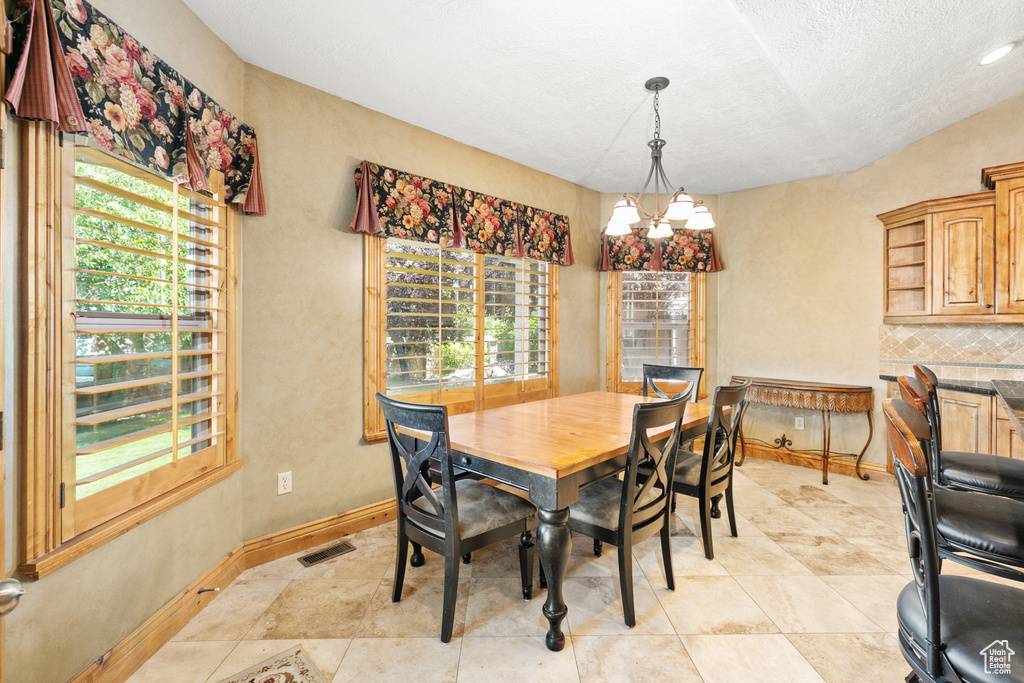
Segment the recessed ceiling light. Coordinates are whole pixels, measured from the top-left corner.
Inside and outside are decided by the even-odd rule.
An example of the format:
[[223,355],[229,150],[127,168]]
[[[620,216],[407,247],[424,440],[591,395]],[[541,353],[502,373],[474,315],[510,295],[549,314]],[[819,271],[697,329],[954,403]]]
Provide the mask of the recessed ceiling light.
[[1000,59],[1005,56],[1014,48],[1014,44],[1010,43],[1011,44],[1006,44],[994,50],[981,59],[980,64],[982,65],[988,65]]

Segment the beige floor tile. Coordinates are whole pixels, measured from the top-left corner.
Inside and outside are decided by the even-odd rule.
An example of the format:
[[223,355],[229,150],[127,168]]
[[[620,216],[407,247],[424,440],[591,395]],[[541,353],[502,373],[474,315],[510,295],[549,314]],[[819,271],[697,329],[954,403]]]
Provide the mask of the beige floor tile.
[[317,581],[294,581],[288,585],[244,637],[248,640],[295,639],[330,639],[351,638],[367,610],[372,595],[381,581],[362,579],[345,580],[337,579],[324,579]]
[[563,596],[569,611],[568,617],[571,621],[571,634],[576,635],[648,635],[673,634],[673,628],[647,578],[641,573],[633,576],[635,626],[631,629],[625,625],[622,608],[619,578],[601,577],[569,577],[564,581]]
[[775,576],[771,577],[745,576],[736,579],[757,604],[773,621],[783,633],[878,632],[884,630],[818,577],[804,576]]
[[715,541],[715,557],[731,575],[804,575],[812,573],[807,567],[790,555],[774,541],[769,538],[726,537]]
[[803,508],[807,507],[816,509],[820,506],[827,505],[841,505],[846,504],[844,500],[832,494],[824,486],[804,484],[806,485],[781,487],[774,490],[774,494],[788,504],[798,508]]
[[548,628],[547,621],[543,616],[542,607],[547,594],[535,586],[534,597],[531,601],[523,601],[520,582],[518,576],[506,578],[475,578],[468,580],[468,599],[464,634],[468,637],[497,636],[542,636]]
[[172,641],[163,646],[137,671],[128,679],[128,683],[204,683],[218,667],[236,645],[236,641],[182,642]]
[[893,573],[890,569],[856,546],[837,536],[776,536],[774,539],[780,547],[810,569],[814,573],[820,575],[880,574]]
[[444,683],[456,680],[463,640],[455,637],[447,645],[436,638],[357,638],[353,640],[334,679],[334,683],[347,683],[353,681],[415,681],[419,683]]
[[701,678],[677,635],[666,636],[639,636],[628,638],[619,638],[611,636],[575,636],[573,640],[575,655],[581,681],[589,683],[617,683],[623,681],[642,683],[669,679],[675,683],[701,683]]
[[343,540],[353,545],[355,550],[309,567],[300,566],[300,570],[293,578],[298,581],[304,581],[324,579],[380,579],[389,571],[393,574],[396,549],[396,539],[380,534],[372,534],[361,532],[322,546],[327,547]]
[[[471,571],[466,576],[476,578],[512,578],[521,582],[519,543],[518,537],[508,539],[503,542],[493,544],[473,553],[471,559]],[[535,589],[538,581],[539,552],[534,538],[533,576]],[[460,578],[462,575],[462,569],[468,567],[464,565],[460,569]]]
[[789,639],[805,658],[828,683],[862,683],[871,681],[899,683],[910,672],[910,668],[900,653],[898,641],[889,634],[849,634],[827,635],[790,635]]
[[763,487],[752,482],[746,483],[739,483],[734,480],[734,503],[738,511],[748,508],[765,507],[771,507],[788,504],[780,498]]
[[864,506],[860,508],[866,512],[885,522],[894,528],[901,530],[905,529],[905,516],[901,506],[897,500],[894,504],[883,506]]
[[[755,507],[744,501],[736,500],[737,533],[741,537],[763,537],[764,533],[749,521],[745,514],[752,510],[766,509]],[[682,523],[691,535],[701,538],[701,531],[698,508],[695,503],[687,506],[679,505],[675,514],[678,521]],[[721,507],[722,516],[716,519],[712,518],[712,531],[713,539],[732,535],[724,502]],[[675,524],[674,534],[678,534],[679,524]],[[681,501],[686,499],[680,497]]]
[[761,635],[711,635],[681,636],[682,641],[705,683],[736,683],[742,681],[801,683],[821,683],[823,679],[785,636],[778,634]]
[[869,508],[863,508],[843,503],[838,505],[821,505],[812,510],[804,509],[808,515],[837,535],[843,536],[850,535],[873,536],[900,533],[899,529],[873,515],[868,513]]
[[572,640],[567,634],[565,649],[557,653],[549,651],[546,646],[544,637],[510,637],[464,638],[458,673],[458,683],[520,683],[524,681],[537,682],[566,683],[580,680]]
[[235,581],[213,600],[195,617],[174,636],[173,640],[182,641],[231,641],[241,639],[286,588],[290,583],[286,580],[269,580],[243,581],[239,579]]
[[751,509],[744,512],[747,519],[757,528],[766,535],[770,536],[787,535],[802,535],[829,536],[834,535],[831,531],[817,522],[810,516],[792,507],[776,507],[772,508],[761,508]]
[[898,488],[895,484],[883,483],[875,483],[870,482],[853,482],[853,484],[834,488],[832,491],[835,496],[851,504],[863,507],[900,507],[900,497]]
[[[404,583],[401,601],[393,603],[391,599],[393,585],[391,580],[382,581],[372,599],[368,601],[369,606],[355,636],[361,638],[395,637],[400,638],[419,638],[440,637],[443,606],[443,581],[431,578],[411,580],[407,578]],[[452,638],[462,637],[469,594],[469,580],[459,579]]]
[[209,679],[209,683],[216,683],[295,646],[301,645],[310,660],[324,676],[326,681],[330,681],[341,662],[350,643],[350,639],[322,640],[266,640],[240,641]]
[[[708,560],[705,556],[701,540],[692,536],[673,536],[671,543],[672,559],[672,573],[676,576],[725,576],[729,574],[717,559]],[[634,547],[633,553],[640,567],[652,585],[665,586],[665,569],[660,539],[653,537]]]
[[297,558],[314,551],[310,549],[268,562],[246,570],[236,580],[252,581],[257,580],[281,580],[290,581],[304,568]]
[[772,621],[745,591],[733,577],[676,577],[676,591],[661,591],[657,595],[677,634],[727,634],[750,633],[774,633],[779,631]]
[[907,577],[892,574],[877,576],[821,576],[823,580],[852,604],[886,631],[893,632],[898,630],[896,607],[897,598],[908,582]]
[[856,536],[849,536],[844,539],[884,565],[890,570],[906,577],[910,577],[912,573],[905,534],[896,533],[892,535],[881,535],[872,537]]

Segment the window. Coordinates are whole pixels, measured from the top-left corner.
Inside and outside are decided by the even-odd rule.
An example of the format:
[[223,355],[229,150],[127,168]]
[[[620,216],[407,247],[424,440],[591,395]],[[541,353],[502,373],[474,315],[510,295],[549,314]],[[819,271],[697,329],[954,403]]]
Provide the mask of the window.
[[[41,268],[61,274],[52,293],[29,285],[29,313],[40,332],[30,330],[29,395],[39,408],[26,418],[30,432],[27,467],[43,476],[33,476],[26,488],[30,523],[26,526],[23,571],[38,577],[71,560],[52,561],[53,551],[78,548],[86,531],[93,538],[109,538],[196,491],[234,470],[223,466],[236,461],[233,441],[235,393],[234,360],[234,212],[222,202],[223,177],[213,173],[210,195],[196,193],[66,137],[60,145],[36,151],[58,157],[61,183],[50,185],[30,168],[26,182],[39,192],[52,192],[60,211],[52,240],[38,230],[30,232],[29,249]],[[30,206],[30,227],[38,227],[43,209]],[[60,373],[49,374],[40,366],[61,368]]]
[[367,262],[366,341],[367,372],[365,437],[371,442],[384,439],[384,427],[374,396],[378,391],[413,402],[446,404],[453,414],[554,396],[558,386],[555,353],[557,267],[544,262],[476,253],[468,250],[442,248],[438,245],[394,239],[366,238]]
[[607,382],[609,391],[639,393],[642,389],[642,365],[651,364],[704,367],[704,284],[706,275],[702,273],[639,271],[613,271],[608,273],[608,351]]

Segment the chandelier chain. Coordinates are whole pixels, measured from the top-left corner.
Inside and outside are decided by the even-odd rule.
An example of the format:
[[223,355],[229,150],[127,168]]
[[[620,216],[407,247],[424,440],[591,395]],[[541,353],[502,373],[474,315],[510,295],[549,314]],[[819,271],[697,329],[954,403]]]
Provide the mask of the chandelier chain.
[[655,139],[660,139],[661,122],[660,119],[659,102],[660,88],[655,90],[654,101],[655,125],[655,131],[654,135]]

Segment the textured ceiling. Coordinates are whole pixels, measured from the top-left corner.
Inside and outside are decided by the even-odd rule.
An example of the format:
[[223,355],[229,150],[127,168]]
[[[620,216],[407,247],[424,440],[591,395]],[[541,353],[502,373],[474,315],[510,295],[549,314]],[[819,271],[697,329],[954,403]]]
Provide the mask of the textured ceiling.
[[462,142],[599,191],[639,190],[650,164],[646,144],[654,132],[651,98],[642,85],[651,76],[668,76],[672,85],[661,95],[662,137],[667,140],[664,160],[669,179],[695,193],[718,193],[856,169],[1024,90],[1024,48],[985,68],[977,64],[983,55],[1003,43],[1024,40],[1024,0],[636,0],[630,3],[596,0],[184,0],[198,16],[248,62]]

